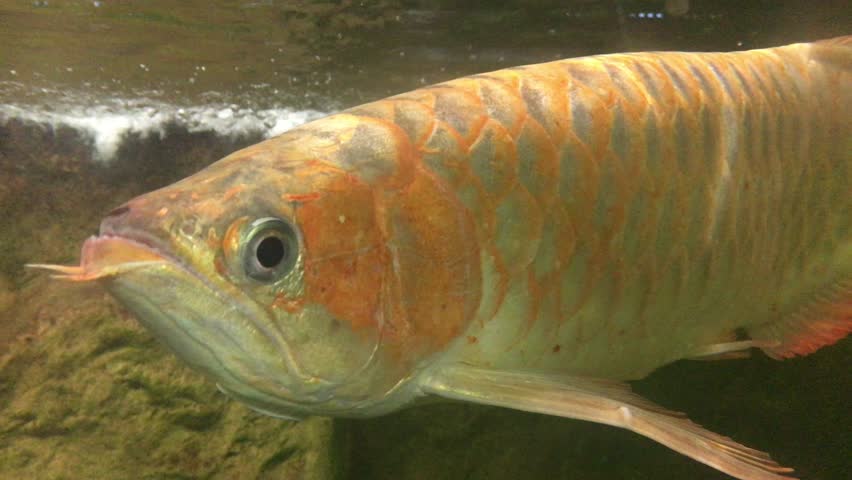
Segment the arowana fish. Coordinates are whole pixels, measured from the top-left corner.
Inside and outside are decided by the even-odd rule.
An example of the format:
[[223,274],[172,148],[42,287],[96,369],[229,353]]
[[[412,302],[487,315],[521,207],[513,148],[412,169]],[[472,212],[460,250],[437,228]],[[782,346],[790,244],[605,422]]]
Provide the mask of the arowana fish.
[[222,391],[260,411],[285,418],[316,414],[352,417],[382,415],[430,395],[593,421],[630,429],[740,479],[786,479],[791,469],[777,465],[769,456],[713,433],[632,393],[625,384],[677,359],[737,357],[755,347],[776,358],[806,355],[847,335],[852,328],[852,36],[818,42],[735,53],[644,53],[595,56],[514,68],[458,79],[360,106],[310,123],[230,155],[187,179],[137,198],[110,212],[82,249],[80,267],[43,266],[72,281],[99,281],[182,359],[217,383]]

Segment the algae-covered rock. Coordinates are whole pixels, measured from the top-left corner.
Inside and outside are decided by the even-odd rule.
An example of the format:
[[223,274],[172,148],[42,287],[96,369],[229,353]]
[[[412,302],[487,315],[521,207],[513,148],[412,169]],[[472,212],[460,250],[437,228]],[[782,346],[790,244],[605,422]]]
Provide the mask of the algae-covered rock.
[[12,283],[6,279],[4,275],[0,274],[0,313],[9,308],[15,302],[16,294],[12,287]]
[[222,396],[212,383],[182,365],[131,319],[122,317],[121,311],[105,298],[72,307],[53,305],[54,314],[63,313],[55,325],[45,326],[25,340],[13,343],[0,361],[0,478],[57,479],[101,478],[118,479],[226,479],[247,478],[270,479],[329,479],[338,477],[343,467],[336,452],[342,445],[330,419],[313,418],[297,423],[261,416]]

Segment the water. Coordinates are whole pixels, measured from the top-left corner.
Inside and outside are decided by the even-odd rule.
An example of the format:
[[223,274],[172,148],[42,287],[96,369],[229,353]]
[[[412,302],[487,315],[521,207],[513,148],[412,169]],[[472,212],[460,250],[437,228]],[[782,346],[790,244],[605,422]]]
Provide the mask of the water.
[[[613,51],[746,49],[849,34],[852,16],[847,2],[763,1],[669,2],[633,1],[521,2],[458,4],[454,2],[352,2],[340,4],[275,2],[39,2],[0,1],[0,306],[0,478],[442,478],[457,479],[570,478],[726,478],[721,474],[633,434],[595,425],[478,406],[436,404],[368,421],[310,421],[295,425],[259,416],[222,397],[210,383],[184,368],[100,292],[61,287],[21,268],[31,261],[72,262],[78,255],[79,242],[95,230],[102,215],[128,198],[176,180],[233,151],[329,112],[461,75],[521,64]],[[636,384],[637,391],[745,444],[771,452],[780,463],[796,467],[803,478],[844,478],[852,468],[849,453],[851,422],[848,415],[850,341],[803,359],[779,363],[760,357],[743,362],[677,363]]]

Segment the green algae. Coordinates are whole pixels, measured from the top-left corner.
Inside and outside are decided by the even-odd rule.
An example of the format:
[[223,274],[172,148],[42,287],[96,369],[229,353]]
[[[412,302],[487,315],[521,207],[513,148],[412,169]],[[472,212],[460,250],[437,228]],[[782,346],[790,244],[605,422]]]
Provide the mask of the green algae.
[[130,318],[121,318],[121,311],[108,301],[77,307],[80,313],[44,330],[35,342],[14,342],[0,363],[0,478],[190,478],[285,478],[328,479],[338,477],[341,466],[335,429],[329,419],[311,418],[298,424],[262,416],[224,397],[210,382],[181,365]]

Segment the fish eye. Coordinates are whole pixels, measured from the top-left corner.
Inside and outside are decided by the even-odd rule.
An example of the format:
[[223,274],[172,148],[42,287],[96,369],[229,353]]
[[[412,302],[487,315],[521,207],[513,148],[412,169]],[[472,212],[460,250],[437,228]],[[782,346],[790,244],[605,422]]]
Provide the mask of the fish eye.
[[267,217],[258,219],[249,224],[244,237],[242,252],[242,261],[245,272],[250,278],[264,282],[271,282],[279,279],[286,275],[295,265],[298,254],[298,239],[292,226],[287,222],[279,218]]

